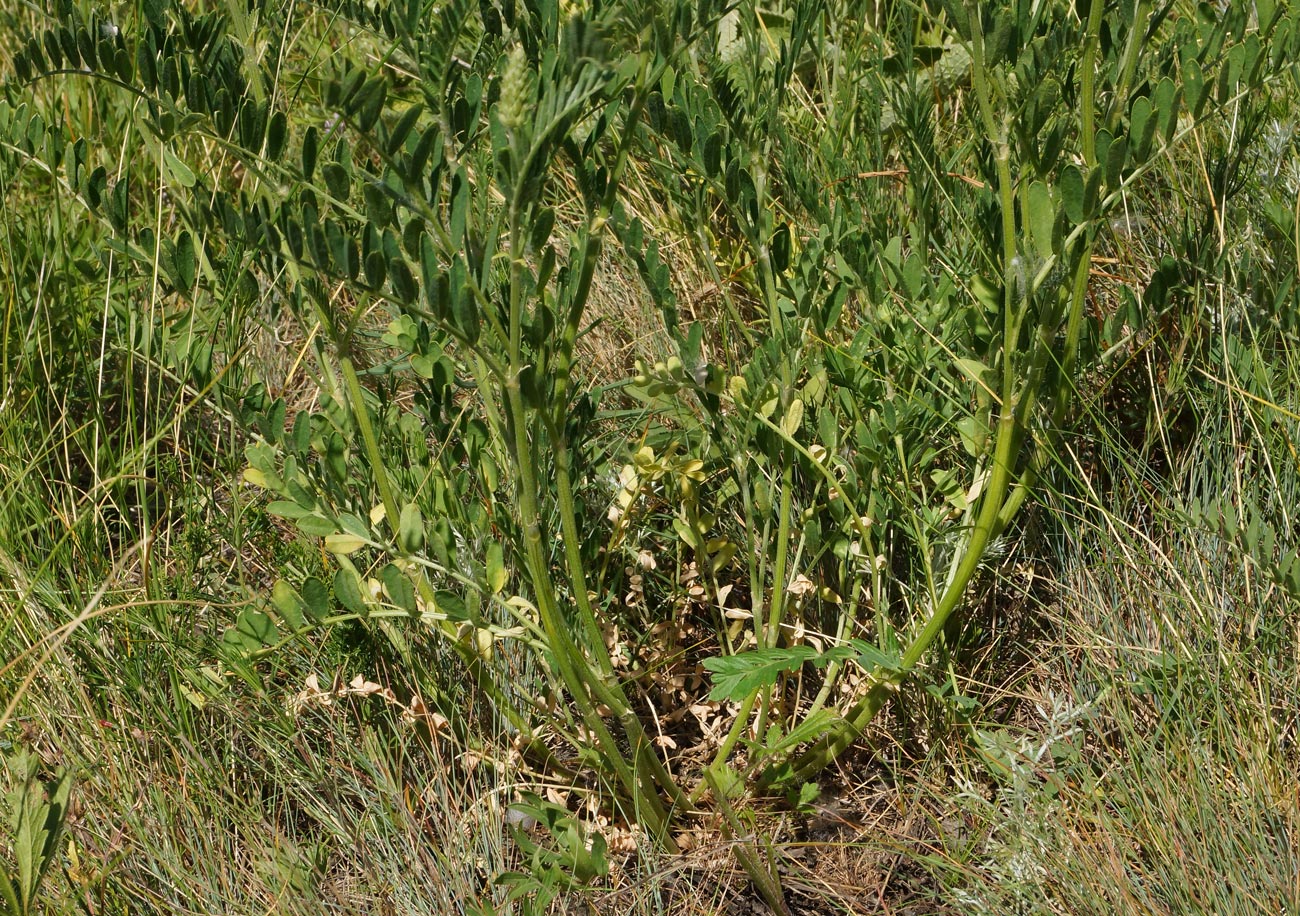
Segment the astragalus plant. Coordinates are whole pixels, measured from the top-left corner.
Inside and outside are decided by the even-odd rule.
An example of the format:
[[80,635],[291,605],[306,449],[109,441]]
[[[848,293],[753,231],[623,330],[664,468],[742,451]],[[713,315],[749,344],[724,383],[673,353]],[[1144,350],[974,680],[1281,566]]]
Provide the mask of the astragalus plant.
[[[1281,73],[1298,40],[1283,7],[1032,2],[909,7],[858,3],[517,2],[254,4],[205,9],[153,0],[119,24],[65,2],[16,54],[2,115],[7,155],[42,160],[111,232],[117,255],[179,302],[205,303],[213,290],[233,285],[299,322],[321,383],[314,406],[295,413],[265,389],[236,398],[255,431],[245,479],[270,494],[269,509],[320,543],[327,574],[288,574],[229,627],[220,668],[256,683],[263,659],[345,621],[364,623],[414,670],[410,627],[432,629],[449,651],[427,703],[461,742],[475,740],[458,705],[468,690],[489,701],[501,734],[538,773],[582,788],[671,850],[680,827],[715,811],[737,832],[751,785],[802,801],[937,647],[953,648],[961,614],[1055,457],[1058,437],[1094,368],[1141,337],[1165,308],[1172,279],[1153,269],[1118,291],[1093,284],[1096,251],[1161,160],[1194,143],[1203,120],[1234,108]],[[650,701],[655,671],[628,664],[613,633],[627,557],[676,556],[678,581],[698,582],[694,608],[652,610],[668,632],[696,634],[678,655],[710,672],[718,728],[688,757],[669,730],[687,714]],[[617,260],[633,265],[663,318],[663,352],[620,385],[584,372],[580,347],[594,323],[597,276]],[[104,150],[50,139],[65,129],[46,89],[76,79],[135,100],[135,128],[151,157],[106,170]],[[672,283],[676,256],[705,265],[716,317]],[[162,194],[177,205],[170,221],[140,219],[137,204]],[[769,902],[780,899],[770,870],[741,843]],[[674,227],[689,241],[676,252],[658,236]]]

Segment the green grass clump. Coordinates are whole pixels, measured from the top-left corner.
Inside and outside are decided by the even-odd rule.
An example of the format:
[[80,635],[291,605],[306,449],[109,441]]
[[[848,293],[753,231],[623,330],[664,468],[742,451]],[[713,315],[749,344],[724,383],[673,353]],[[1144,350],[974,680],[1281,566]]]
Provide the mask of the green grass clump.
[[[1094,913],[1215,913],[1292,912],[1300,903],[1293,877],[1300,850],[1296,843],[1295,740],[1298,663],[1289,525],[1297,468],[1287,446],[1295,434],[1294,343],[1264,351],[1231,337],[1217,372],[1233,382],[1207,386],[1191,399],[1199,424],[1165,476],[1104,507],[1075,498],[1061,503],[1056,589],[1057,655],[1043,665],[1031,707],[1017,721],[975,732],[982,762],[955,800],[981,831],[980,841],[949,856],[924,857],[949,886],[948,898],[975,912]],[[1113,449],[1107,452],[1117,474],[1150,467],[1135,450]],[[1248,380],[1236,374],[1245,365],[1257,369]]]

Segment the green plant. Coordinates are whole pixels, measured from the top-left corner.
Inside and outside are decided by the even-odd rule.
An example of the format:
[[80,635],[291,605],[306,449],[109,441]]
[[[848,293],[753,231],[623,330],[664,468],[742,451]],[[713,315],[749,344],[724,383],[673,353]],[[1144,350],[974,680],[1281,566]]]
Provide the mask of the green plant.
[[[147,3],[119,25],[66,2],[18,51],[1,118],[7,167],[47,173],[86,211],[138,296],[107,297],[125,334],[121,357],[142,380],[132,435],[109,445],[138,459],[93,474],[120,480],[147,535],[162,510],[133,468],[155,469],[166,392],[178,391],[252,433],[244,476],[320,555],[287,563],[266,595],[231,614],[216,667],[196,683],[266,689],[278,660],[344,623],[385,644],[464,747],[476,738],[460,706],[469,695],[486,699],[493,722],[539,772],[578,783],[672,850],[679,825],[718,810],[735,833],[747,780],[802,801],[912,676],[931,680],[919,695],[975,719],[974,700],[957,690],[964,617],[1061,457],[1062,432],[1088,402],[1090,381],[1163,328],[1189,279],[1163,262],[1118,290],[1093,285],[1094,256],[1113,241],[1112,224],[1212,121],[1278,78],[1298,38],[1285,11],[1046,3],[887,8],[869,29],[847,30],[857,4],[539,3],[334,4],[326,11]],[[592,379],[581,362],[598,276],[614,260],[633,265],[662,318],[669,352],[645,355],[630,380]],[[76,80],[135,107],[143,161],[111,161],[36,101],[36,93]],[[298,365],[314,363],[320,390],[305,398],[240,374],[243,310],[292,326]],[[641,623],[617,606],[642,555],[673,558],[645,622],[675,635],[651,663],[617,663],[612,629]],[[661,711],[680,723],[697,696],[671,693],[674,710],[659,710],[660,667],[708,670],[721,729],[701,742],[704,763],[675,753]],[[712,279],[716,316],[674,286],[673,270],[690,258]],[[745,864],[774,907],[781,897],[769,862],[752,849]],[[330,58],[319,51],[346,36],[367,52]],[[1225,166],[1209,210],[1225,200],[1235,169]],[[1089,297],[1124,303],[1094,322]],[[1199,248],[1188,262],[1209,271],[1213,253]]]
[[49,869],[58,860],[60,843],[67,816],[72,784],[69,774],[63,772],[47,782],[39,778],[40,761],[31,751],[22,751],[9,757],[6,762],[11,788],[7,794],[8,820],[15,870],[0,869],[0,895],[7,914],[22,916],[35,912],[41,885]]
[[[571,815],[567,808],[528,793],[523,800],[512,805],[508,817],[517,844],[527,859],[526,871],[510,871],[498,877],[498,883],[509,888],[507,902],[523,900],[526,913],[545,913],[561,892],[582,886],[608,873],[607,843],[599,834],[589,836],[582,824]],[[530,824],[532,829],[546,830],[555,848],[550,848],[535,841],[528,834]]]

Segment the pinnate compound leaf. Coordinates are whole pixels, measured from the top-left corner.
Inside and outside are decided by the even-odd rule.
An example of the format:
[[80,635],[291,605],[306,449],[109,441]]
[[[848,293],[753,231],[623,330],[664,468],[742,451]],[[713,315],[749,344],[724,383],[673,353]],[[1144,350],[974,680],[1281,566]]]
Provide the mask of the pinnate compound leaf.
[[766,745],[765,751],[771,753],[779,753],[817,740],[830,731],[841,721],[841,716],[831,709],[822,708],[805,718],[793,729],[789,733]]
[[771,685],[785,672],[796,670],[804,664],[817,658],[818,652],[810,646],[794,646],[796,647],[763,649],[730,656],[704,659],[703,665],[712,675],[714,685],[709,695],[710,701],[741,700],[758,690]]
[[902,660],[896,651],[886,651],[865,640],[852,639],[847,642],[856,656],[859,664],[866,668],[878,668],[888,672],[898,672],[902,670]]

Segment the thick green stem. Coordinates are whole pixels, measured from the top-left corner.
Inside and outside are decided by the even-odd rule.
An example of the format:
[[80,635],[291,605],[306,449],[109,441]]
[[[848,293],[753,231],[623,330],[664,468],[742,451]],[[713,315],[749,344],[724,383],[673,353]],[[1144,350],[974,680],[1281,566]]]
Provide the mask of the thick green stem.
[[1085,165],[1090,169],[1096,166],[1095,106],[1096,90],[1096,60],[1099,47],[1099,35],[1104,2],[1091,2],[1086,28],[1085,46],[1080,64],[1081,94],[1081,146]]
[[[634,816],[671,849],[673,842],[668,832],[669,818],[655,786],[662,786],[676,804],[686,800],[659,759],[620,686],[610,683],[612,667],[589,599],[574,506],[570,453],[564,426],[564,408],[554,418],[541,406],[526,406],[519,383],[526,368],[522,337],[524,302],[523,222],[531,204],[515,193],[509,211],[509,253],[510,260],[509,325],[505,342],[509,364],[504,391],[518,481],[517,503],[524,540],[525,558],[543,628],[563,683],[577,705],[584,725],[592,734],[603,760],[636,809]],[[567,404],[573,349],[601,245],[601,239],[635,123],[644,97],[642,92],[632,108],[609,183],[610,190],[583,231],[578,279],[572,290],[560,344],[554,352],[554,404]],[[561,613],[547,553],[543,548],[536,443],[530,435],[549,437],[555,460],[559,511],[567,571],[590,657],[570,634],[566,617]],[[630,763],[602,718],[597,703],[605,705],[621,725],[632,746]]]
[[349,399],[352,403],[352,414],[361,435],[385,512],[390,530],[395,531],[401,513],[390,483],[374,429],[365,403],[363,391],[346,343],[339,342],[339,358]]
[[[776,547],[777,551],[771,583],[771,593],[766,630],[762,637],[767,648],[772,649],[778,647],[786,600],[786,585],[793,489],[792,461],[787,449],[783,447],[780,452],[787,458],[782,474]],[[772,703],[779,684],[773,683],[761,690],[758,719],[755,732],[760,735],[765,733]]]
[[769,852],[766,863],[760,860],[756,852],[756,832],[745,830],[740,818],[731,805],[729,796],[712,771],[705,771],[704,784],[712,790],[722,817],[722,830],[724,838],[734,843],[735,852],[743,868],[770,909],[775,913],[789,916],[790,912]]
[[566,621],[560,612],[552,584],[549,563],[542,545],[542,528],[537,496],[538,483],[526,423],[526,412],[516,376],[506,388],[506,396],[514,433],[518,487],[517,497],[525,549],[525,561],[533,584],[540,619],[562,680],[579,709],[584,725],[592,732],[604,761],[638,809],[635,814],[656,837],[671,843],[667,830],[667,814],[652,784],[648,785],[634,772],[600,715],[589,691],[600,689],[599,679],[590,677],[589,662],[569,634]]
[[[1137,0],[1126,43],[1114,94],[1111,100],[1111,106],[1106,119],[1106,126],[1112,127],[1122,115],[1128,103],[1128,98],[1142,45],[1146,37],[1143,24],[1150,14],[1150,0]],[[1094,6],[1100,5],[1094,0]]]

